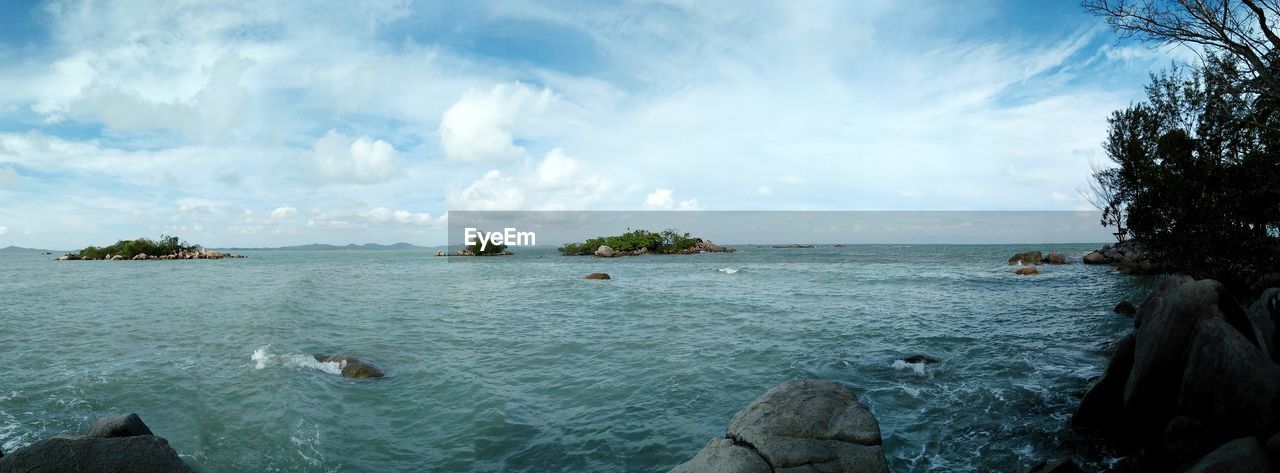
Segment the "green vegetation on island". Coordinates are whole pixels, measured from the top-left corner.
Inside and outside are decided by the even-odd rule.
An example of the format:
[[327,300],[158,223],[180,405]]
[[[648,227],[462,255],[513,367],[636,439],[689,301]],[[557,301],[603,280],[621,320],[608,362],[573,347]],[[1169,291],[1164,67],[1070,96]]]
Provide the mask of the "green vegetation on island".
[[564,255],[628,256],[651,253],[658,254],[689,254],[703,252],[733,252],[733,249],[718,246],[711,242],[698,238],[692,237],[687,233],[680,233],[672,228],[659,232],[653,232],[645,230],[636,230],[614,236],[592,238],[580,243],[568,243],[558,249]]
[[70,253],[58,259],[64,260],[125,260],[168,259],[217,259],[233,257],[241,257],[215,251],[205,251],[200,245],[188,243],[175,236],[162,235],[159,239],[140,238],[133,240],[121,240],[114,244],[103,247],[91,246],[85,248],[76,253]]
[[483,245],[478,241],[464,248],[466,249],[457,256],[487,256],[512,255],[505,250],[509,247],[504,244],[487,243]]

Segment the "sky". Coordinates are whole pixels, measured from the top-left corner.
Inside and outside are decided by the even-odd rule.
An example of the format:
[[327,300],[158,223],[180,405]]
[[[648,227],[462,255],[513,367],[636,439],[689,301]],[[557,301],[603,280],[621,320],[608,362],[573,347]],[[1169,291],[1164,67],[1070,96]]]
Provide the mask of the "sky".
[[212,247],[375,242],[445,243],[449,210],[1082,210],[1091,165],[1107,162],[1101,146],[1109,113],[1141,99],[1148,74],[1189,56],[1185,51],[1120,40],[1101,20],[1083,13],[1075,2],[954,1],[760,2],[671,1],[495,2],[187,2],[115,1],[0,2],[0,244],[63,249],[167,233]]

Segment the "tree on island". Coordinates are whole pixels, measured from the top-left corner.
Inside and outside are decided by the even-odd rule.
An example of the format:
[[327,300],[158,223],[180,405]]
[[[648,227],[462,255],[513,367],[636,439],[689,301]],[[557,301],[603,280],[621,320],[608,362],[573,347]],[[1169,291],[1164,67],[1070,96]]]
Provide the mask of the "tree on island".
[[618,252],[637,252],[642,250],[646,252],[664,254],[681,252],[691,250],[698,244],[700,240],[692,237],[687,233],[681,233],[673,229],[668,229],[657,233],[644,230],[637,230],[614,236],[591,238],[582,243],[569,243],[558,249],[563,255],[591,255],[601,246],[607,246]]
[[1205,45],[1207,54],[1199,67],[1182,66],[1150,77],[1146,101],[1111,114],[1104,150],[1114,166],[1094,169],[1091,200],[1103,213],[1102,224],[1116,228],[1118,237],[1129,236],[1167,270],[1217,279],[1240,288],[1257,275],[1280,271],[1280,91],[1276,60],[1280,46],[1274,27],[1280,3],[1269,1],[1215,2],[1182,0],[1163,2],[1085,1],[1086,9],[1106,17],[1117,30],[1155,41]]
[[487,243],[481,250],[481,245],[478,241],[466,247],[466,253],[475,256],[488,256],[508,254],[505,250],[509,247],[504,244]]
[[145,254],[152,256],[172,255],[184,252],[198,252],[202,249],[200,245],[193,245],[181,240],[175,236],[162,235],[157,241],[145,237],[134,240],[121,240],[114,244],[104,247],[89,246],[79,251],[79,256],[84,259],[102,259],[109,255],[114,256],[118,255],[124,258],[131,258],[139,254]]

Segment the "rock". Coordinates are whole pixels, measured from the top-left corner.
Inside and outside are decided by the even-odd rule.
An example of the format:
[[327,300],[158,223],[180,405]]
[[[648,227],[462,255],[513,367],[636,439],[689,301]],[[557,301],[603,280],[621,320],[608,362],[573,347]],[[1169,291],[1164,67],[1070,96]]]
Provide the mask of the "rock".
[[1105,436],[1113,436],[1129,426],[1115,421],[1122,415],[1125,386],[1129,377],[1132,365],[1135,341],[1135,333],[1129,333],[1117,342],[1109,363],[1101,378],[1087,391],[1079,407],[1070,420],[1071,428]]
[[137,414],[131,413],[122,415],[104,417],[99,419],[84,435],[85,437],[100,438],[107,438],[126,437],[148,435],[154,435],[147,425],[146,426]]
[[148,259],[148,255],[144,253],[140,253],[131,258],[133,260],[146,260]]
[[1100,252],[1095,250],[1087,254],[1083,257],[1083,262],[1086,264],[1096,265],[1097,264],[1104,264],[1108,262],[1108,258]]
[[701,451],[690,460],[670,470],[671,473],[771,473],[773,470],[765,460],[749,448],[737,445],[732,440],[720,438],[712,438]]
[[124,259],[123,256],[119,255],[114,255],[109,258],[110,260],[115,261],[123,260]]
[[341,369],[341,376],[345,378],[362,379],[381,378],[386,375],[381,369],[372,363],[355,357],[344,355],[333,355],[329,356],[319,355],[315,355],[316,360],[324,363],[333,362],[338,363]]
[[112,473],[119,472],[192,472],[181,460],[165,439],[155,435],[135,413],[101,418],[82,436],[58,436],[38,442],[0,457],[0,472],[20,471],[29,473],[52,472]]
[[1194,417],[1186,416],[1179,416],[1172,419],[1166,427],[1163,436],[1164,450],[1180,463],[1207,454],[1215,445],[1215,436],[1203,422]]
[[1043,263],[1042,253],[1039,251],[1028,251],[1026,252],[1016,253],[1008,259],[1008,264],[1012,265],[1016,264],[1021,265],[1039,265]]
[[1234,436],[1274,432],[1280,425],[1280,420],[1276,408],[1280,398],[1280,368],[1272,362],[1270,356],[1224,319],[1211,318],[1200,321],[1194,340],[1190,345],[1178,395],[1175,414],[1194,416],[1204,420],[1213,431]]
[[76,260],[80,260],[81,258],[77,255],[69,253],[67,253],[57,258],[57,260],[61,261]]
[[734,416],[726,431],[726,437],[739,445],[749,446],[770,464],[775,471],[846,472],[888,472],[881,444],[881,435],[877,420],[866,407],[857,401],[853,393],[837,382],[828,380],[794,380],[774,387]]
[[1026,267],[1022,267],[1017,269],[1013,271],[1014,274],[1019,275],[1035,275],[1040,273],[1037,268],[1033,266],[1028,266]]
[[1272,462],[1260,440],[1254,437],[1244,437],[1226,443],[1202,458],[1191,467],[1184,473],[1267,473],[1273,471]]
[[1125,315],[1129,316],[1133,316],[1137,313],[1137,309],[1131,302],[1123,300],[1117,304],[1114,309],[1114,312]]
[[1265,447],[1268,452],[1273,458],[1280,459],[1280,433],[1270,436],[1266,443]]
[[1251,305],[1248,311],[1248,315],[1251,321],[1258,329],[1273,361],[1280,362],[1280,347],[1276,346],[1276,334],[1277,326],[1280,326],[1280,288],[1270,288],[1263,292],[1261,296]]
[[167,472],[179,473],[192,471],[179,457],[163,438],[148,435],[142,436],[107,438],[78,438],[56,437],[37,442],[0,458],[0,472],[50,473],[73,472],[86,473],[103,473],[132,472],[136,473]]
[[592,273],[585,276],[584,279],[595,280],[606,280],[612,278],[608,274],[604,273]]
[[434,255],[438,257],[446,256],[446,253],[443,251],[439,251]]
[[1068,264],[1068,259],[1064,254],[1055,252],[1049,252],[1045,258],[1043,262],[1050,264]]
[[913,355],[902,359],[903,362],[908,363],[916,364],[917,363],[924,363],[928,364],[932,363],[936,363],[939,361],[937,359],[924,355]]
[[606,245],[602,245],[598,247],[594,254],[600,257],[613,257],[617,256],[617,251],[610,247]]
[[1025,473],[1084,473],[1073,461],[1067,459],[1051,461],[1041,461],[1027,469]]

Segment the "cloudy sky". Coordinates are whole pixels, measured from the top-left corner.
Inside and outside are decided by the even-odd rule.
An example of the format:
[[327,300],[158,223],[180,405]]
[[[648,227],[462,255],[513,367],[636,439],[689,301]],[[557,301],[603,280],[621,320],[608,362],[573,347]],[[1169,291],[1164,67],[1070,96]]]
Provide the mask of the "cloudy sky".
[[768,210],[1072,210],[1088,207],[1079,196],[1093,162],[1104,161],[1100,146],[1108,113],[1140,98],[1147,74],[1186,54],[1117,40],[1101,20],[1083,14],[1075,2],[896,1],[842,2],[556,2],[239,2],[227,3],[147,2],[0,2],[0,244],[64,249],[168,232],[210,246],[270,246],[318,242],[444,243],[448,210],[564,210],[657,209]]

